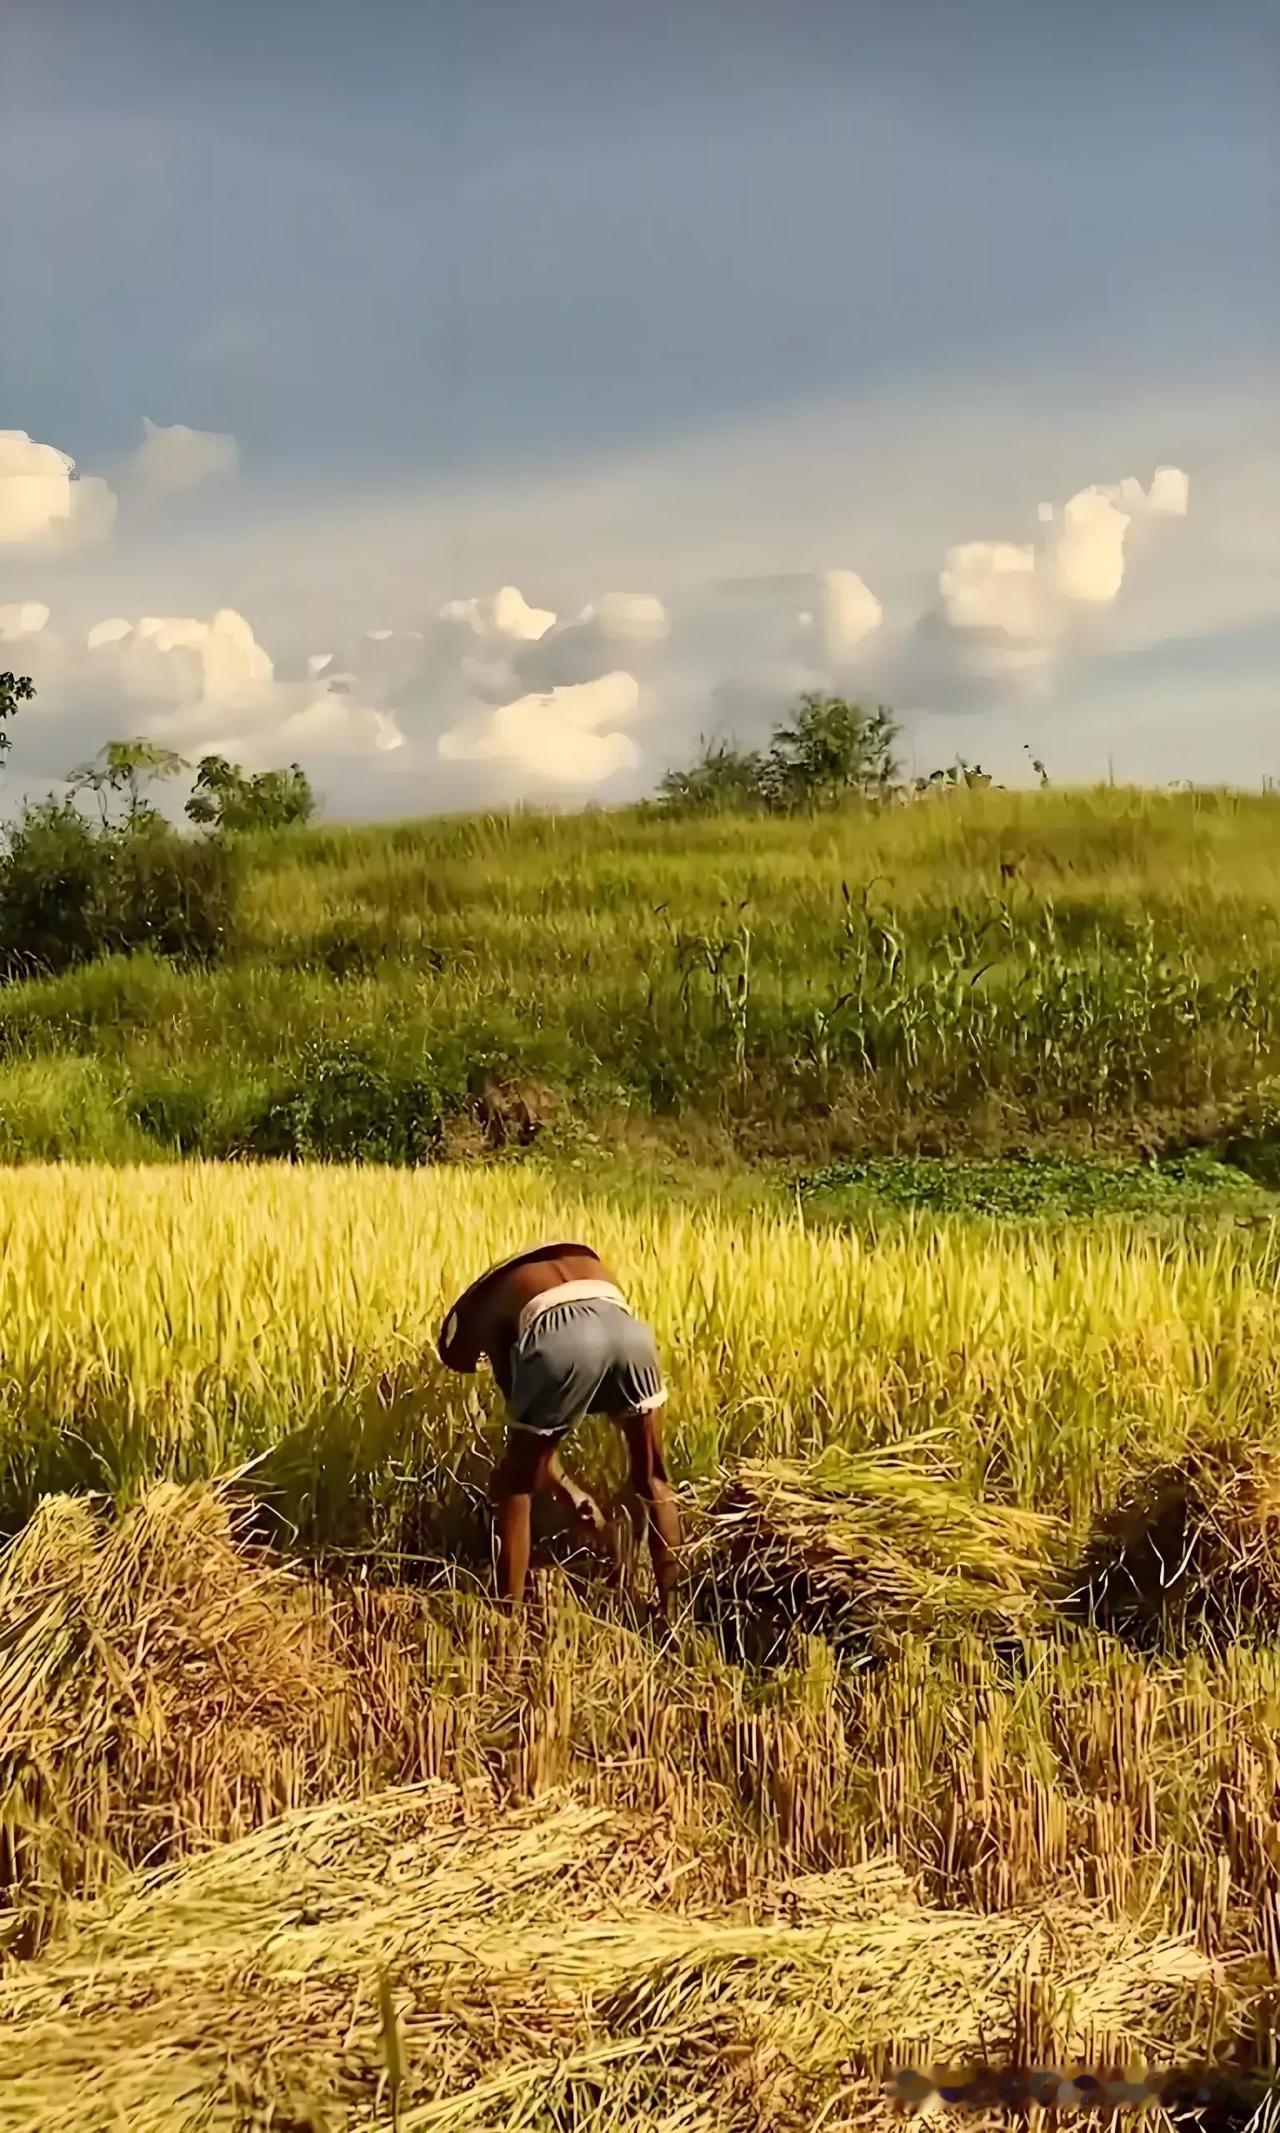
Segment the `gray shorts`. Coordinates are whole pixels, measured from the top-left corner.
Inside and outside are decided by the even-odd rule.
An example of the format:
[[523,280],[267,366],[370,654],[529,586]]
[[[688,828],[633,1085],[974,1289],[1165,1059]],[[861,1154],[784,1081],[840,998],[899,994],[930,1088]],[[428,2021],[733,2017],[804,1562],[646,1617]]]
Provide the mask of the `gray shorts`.
[[666,1391],[651,1328],[612,1302],[590,1298],[549,1305],[534,1320],[513,1351],[508,1411],[513,1424],[542,1436],[559,1437],[589,1413],[618,1417],[655,1410],[665,1403]]

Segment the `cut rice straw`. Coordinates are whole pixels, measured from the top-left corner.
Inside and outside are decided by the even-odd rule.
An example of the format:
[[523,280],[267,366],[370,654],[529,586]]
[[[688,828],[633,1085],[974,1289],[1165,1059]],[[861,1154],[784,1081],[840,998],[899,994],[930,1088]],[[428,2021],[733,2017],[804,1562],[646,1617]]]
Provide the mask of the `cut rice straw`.
[[1220,1979],[1215,1966],[1183,1937],[1150,1938],[1074,1902],[991,1916],[929,1908],[892,1861],[769,1883],[753,1901],[715,1910],[674,1903],[671,1853],[660,1821],[605,1813],[562,1794],[505,1813],[479,1796],[439,1784],[302,1814],[73,1911],[61,1943],[0,1981],[0,2133],[163,2133],[258,2122],[372,2127],[385,2081],[378,1982],[388,1979],[402,2041],[401,2133],[465,2126],[506,2130],[552,2118],[691,2133],[753,2122],[799,2129],[853,2084],[867,2108],[891,2056],[1013,2054],[1024,2037],[1029,1992],[1039,2012],[1039,2042],[1064,2057],[1105,2044],[1121,2061],[1187,2047],[1189,2003]]

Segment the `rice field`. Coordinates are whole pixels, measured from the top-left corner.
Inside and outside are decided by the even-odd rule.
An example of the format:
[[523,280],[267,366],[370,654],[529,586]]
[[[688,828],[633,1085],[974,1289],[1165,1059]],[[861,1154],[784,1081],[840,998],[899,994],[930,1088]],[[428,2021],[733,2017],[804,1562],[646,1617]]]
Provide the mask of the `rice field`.
[[[444,1308],[477,1269],[547,1233],[583,1231],[620,1271],[637,1308],[655,1326],[669,1373],[671,1447],[680,1477],[697,1483],[744,1456],[802,1457],[831,1444],[855,1449],[933,1431],[966,1489],[1083,1522],[1104,1506],[1129,1473],[1179,1456],[1200,1435],[1267,1437],[1280,1385],[1280,1244],[1271,1224],[1206,1223],[1171,1232],[1123,1220],[1027,1227],[997,1221],[908,1219],[876,1232],[809,1229],[798,1212],[726,1211],[644,1191],[595,1198],[534,1167],[392,1171],[198,1166],[52,1169],[0,1172],[0,1520],[11,1530],[42,1492],[63,1487],[125,1493],[156,1476],[184,1480],[225,1473],[248,1459],[272,1458],[284,1512],[320,1544],[350,1542],[349,1519],[388,1510],[378,1485],[388,1462],[430,1491],[461,1457],[491,1441],[498,1410],[489,1380],[453,1378],[437,1365],[433,1344]],[[583,1441],[608,1458],[604,1426]]]
[[[639,1184],[596,1194],[533,1164],[414,1171],[200,1166],[18,1169],[0,1182],[0,1710],[0,2128],[280,2126],[743,2128],[870,2124],[892,2064],[1270,2061],[1280,1938],[1279,1245],[1270,1221],[925,1217],[835,1229],[710,1193],[689,1205]],[[688,1520],[687,1606],[669,1645],[549,1552],[528,1618],[509,1624],[486,1601],[484,1489],[501,1422],[492,1386],[443,1374],[433,1352],[441,1310],[480,1266],[550,1231],[594,1241],[657,1332],[670,1381],[669,1457]],[[1176,1546],[1142,1625],[1090,1601],[1098,1562],[1137,1586],[1178,1487]],[[594,1425],[569,1454],[586,1479],[620,1478],[615,1445]]]

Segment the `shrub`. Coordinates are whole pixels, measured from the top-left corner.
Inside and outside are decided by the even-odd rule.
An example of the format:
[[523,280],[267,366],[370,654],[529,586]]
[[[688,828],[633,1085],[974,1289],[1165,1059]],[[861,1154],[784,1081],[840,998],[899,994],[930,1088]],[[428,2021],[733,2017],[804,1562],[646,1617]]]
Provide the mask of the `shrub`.
[[154,822],[138,833],[115,839],[114,874],[118,890],[119,947],[127,951],[146,946],[163,955],[204,964],[212,963],[231,944],[240,867],[234,850],[219,840],[194,841]]
[[847,699],[810,693],[802,696],[791,725],[776,727],[769,752],[769,780],[776,804],[785,807],[834,806],[851,793],[869,797],[886,792],[901,775],[894,751],[900,729],[884,706],[870,712]]
[[728,742],[703,743],[703,752],[689,768],[667,771],[659,784],[659,805],[671,812],[710,814],[753,811],[764,807],[768,801],[767,759],[758,751],[745,751]]
[[802,696],[790,724],[775,727],[767,752],[742,750],[732,742],[703,743],[701,754],[689,768],[667,772],[659,784],[658,805],[663,811],[707,814],[767,809],[776,812],[835,806],[851,795],[882,797],[893,788],[901,773],[894,751],[900,729],[884,706],[872,712],[846,699],[812,693]]
[[207,964],[226,949],[232,936],[239,871],[234,854],[223,843],[186,840],[149,812],[121,826],[88,823],[71,801],[49,800],[27,809],[12,830],[0,867],[0,969],[8,979],[37,972],[55,973],[105,956],[149,948],[160,955]]
[[153,1077],[145,1080],[131,1095],[128,1105],[129,1115],[148,1137],[172,1152],[182,1155],[200,1154],[213,1155],[220,1151],[207,1147],[208,1107],[205,1092],[199,1084],[174,1077]]
[[105,953],[112,930],[112,898],[109,878],[111,840],[84,820],[72,802],[49,801],[27,808],[11,832],[0,870],[0,941],[6,977],[41,971],[58,971]]
[[428,1070],[413,1072],[380,1058],[370,1045],[350,1040],[306,1046],[288,1083],[265,1106],[250,1132],[248,1153],[292,1160],[410,1164],[428,1162],[442,1146],[446,1102],[425,1058],[420,1064]]

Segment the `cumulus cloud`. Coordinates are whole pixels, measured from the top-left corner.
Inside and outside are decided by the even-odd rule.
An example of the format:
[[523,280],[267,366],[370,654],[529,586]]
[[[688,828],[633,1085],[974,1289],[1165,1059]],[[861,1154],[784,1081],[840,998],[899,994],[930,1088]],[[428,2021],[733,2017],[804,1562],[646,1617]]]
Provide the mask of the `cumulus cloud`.
[[232,609],[221,609],[211,619],[147,617],[133,625],[115,618],[89,632],[89,657],[111,660],[116,696],[124,704],[153,707],[143,730],[191,754],[233,753],[252,768],[296,750],[322,759],[388,752],[402,745],[403,737],[393,719],[354,695],[350,676],[309,673],[297,680],[278,679],[271,656],[257,641],[249,621]]
[[630,736],[616,729],[636,715],[640,693],[636,678],[620,669],[584,683],[569,684],[521,697],[492,711],[485,719],[446,730],[438,739],[438,754],[443,761],[503,763],[552,785],[590,789],[640,762],[639,750]]
[[371,750],[381,754],[396,752],[404,745],[404,736],[392,717],[373,706],[360,702],[350,702],[337,692],[324,691],[289,714],[272,735],[273,747],[301,755],[348,758],[367,755]]
[[1161,466],[1156,469],[1147,499],[1148,509],[1155,514],[1183,517],[1187,515],[1189,502],[1189,477],[1184,471],[1172,466]]
[[192,490],[209,481],[234,477],[239,472],[240,458],[236,439],[228,434],[196,429],[182,424],[163,426],[143,417],[144,439],[131,456],[131,471],[142,487],[160,496]]
[[453,625],[475,637],[506,639],[516,642],[534,642],[556,624],[555,612],[531,607],[516,588],[508,585],[489,596],[450,600],[439,611],[441,622]]
[[108,738],[138,735],[163,741],[191,760],[207,753],[226,753],[253,770],[296,759],[319,772],[329,760],[378,759],[403,745],[404,737],[394,717],[362,697],[352,677],[312,671],[283,679],[244,615],[225,607],[207,618],[184,616],[109,617],[94,625],[77,641],[46,627],[49,612],[41,603],[28,602],[0,609],[0,637],[21,637],[23,666],[37,682],[38,746],[43,771],[61,777],[68,761],[94,752]]
[[605,642],[643,643],[663,641],[669,635],[669,623],[663,603],[654,595],[612,593],[583,609],[578,619],[579,626],[593,626]]
[[1072,497],[1063,508],[1062,525],[1051,561],[1055,589],[1068,600],[1107,604],[1114,600],[1123,582],[1125,566],[1124,545],[1126,533],[1132,521],[1130,513],[1121,509],[1115,495],[1095,486]]
[[87,650],[102,668],[109,668],[119,695],[133,700],[197,706],[244,703],[260,696],[275,680],[272,658],[257,642],[249,622],[234,610],[221,609],[208,621],[186,617],[145,617],[132,624],[120,617],[103,621],[88,632]]
[[742,742],[754,742],[807,691],[839,690],[857,694],[872,689],[875,671],[875,650],[884,617],[880,600],[857,572],[843,566],[823,571],[744,576],[718,582],[674,613],[670,664],[662,665],[654,687],[662,705],[665,754],[687,755],[691,734],[732,735]]
[[330,652],[316,652],[307,662],[309,676],[324,680],[333,694],[357,700],[397,730],[427,738],[437,764],[488,766],[494,784],[585,790],[607,783],[641,764],[640,749],[623,727],[637,715],[672,629],[664,603],[653,593],[605,593],[561,621],[553,609],[536,605],[509,583],[492,593],[451,599],[422,630],[374,629]]
[[1010,636],[1024,638],[1036,635],[1041,623],[1035,552],[1033,546],[991,541],[973,541],[950,547],[938,580],[940,599],[947,622],[956,630],[1002,630]]
[[[1120,594],[1126,574],[1129,535],[1157,518],[1186,516],[1189,499],[1189,477],[1177,467],[1158,467],[1147,491],[1133,475],[1111,484],[1094,484],[1073,494],[1060,509],[1043,503],[1037,513],[1042,531],[1034,542],[975,540],[950,547],[939,575],[936,617],[956,634],[959,671],[998,677],[1038,676],[1067,648],[1084,615],[1112,607]],[[925,632],[937,647],[943,640],[935,627]]]
[[[77,725],[80,754],[121,733],[150,733],[190,756],[222,751],[255,768],[296,758],[315,773],[331,760],[343,763],[343,812],[385,795],[402,808],[484,803],[497,792],[631,795],[691,748],[698,733],[730,732],[750,745],[808,689],[829,689],[892,703],[907,718],[993,705],[992,680],[1008,692],[1047,688],[1065,659],[1092,653],[1101,623],[1121,598],[1147,531],[1187,516],[1190,485],[1180,468],[1159,466],[1147,487],[1133,477],[1079,489],[1061,505],[1040,505],[1030,539],[1010,539],[1000,526],[945,549],[928,613],[891,581],[882,599],[850,565],[734,578],[696,590],[609,591],[558,612],[512,583],[439,603],[439,587],[419,610],[420,627],[377,626],[305,638],[298,623],[279,665],[242,613],[115,614],[64,639],[35,597],[0,607],[0,641],[22,641],[21,664],[37,678],[39,713],[68,714],[58,735],[59,762],[71,748],[65,724]],[[146,447],[172,454],[176,432],[149,426]],[[73,490],[64,455],[52,454],[60,478]],[[35,594],[44,588],[29,576],[13,591]],[[385,768],[395,754],[395,786]]]
[[[555,621],[534,641],[522,647],[510,663],[515,679],[534,690],[592,680],[624,659],[629,666],[648,663],[656,648],[665,644],[670,635],[670,623],[664,604],[653,594],[610,593],[584,607],[574,618],[563,623]],[[491,689],[493,681],[491,668],[485,678]]]
[[34,601],[0,605],[0,641],[20,641],[36,636],[46,628],[50,617],[50,610],[44,603]]
[[116,500],[107,483],[97,478],[79,478],[73,458],[52,446],[32,439],[24,430],[0,430],[0,546],[36,551],[64,549],[106,538],[115,518]]
[[822,651],[827,662],[836,667],[853,657],[863,642],[879,628],[883,614],[881,603],[859,575],[850,570],[834,569],[824,573],[821,580],[818,620],[822,635]]

